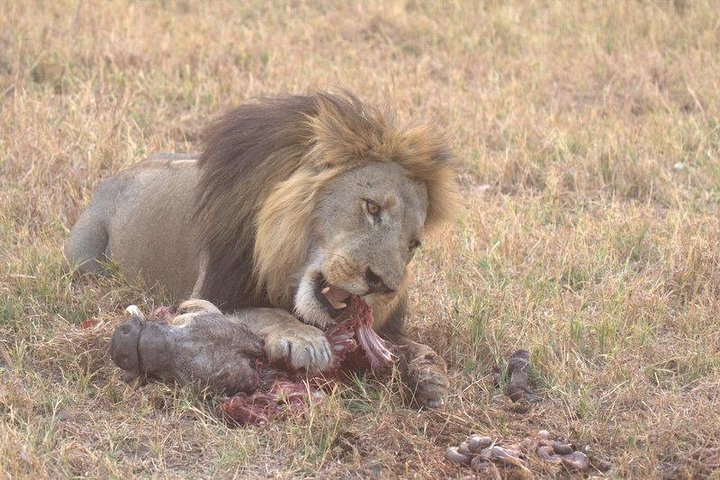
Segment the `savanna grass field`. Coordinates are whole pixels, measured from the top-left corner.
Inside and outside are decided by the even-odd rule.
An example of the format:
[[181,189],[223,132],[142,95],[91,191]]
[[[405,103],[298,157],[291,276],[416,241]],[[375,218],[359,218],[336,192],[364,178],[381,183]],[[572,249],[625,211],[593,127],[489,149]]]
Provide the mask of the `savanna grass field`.
[[[204,478],[439,478],[472,476],[472,470],[445,461],[445,450],[475,431],[510,444],[543,429],[566,437],[612,469],[575,473],[530,457],[527,470],[503,466],[498,472],[504,477],[720,478],[720,5],[713,1],[486,1],[428,2],[32,1],[0,0],[0,471],[5,478],[111,477]],[[428,237],[416,259],[409,331],[448,360],[452,391],[445,407],[421,412],[406,405],[399,384],[363,377],[336,387],[327,400],[300,415],[255,428],[229,428],[217,412],[218,401],[190,388],[151,384],[134,391],[126,387],[106,353],[108,338],[130,303],[146,311],[169,302],[159,291],[118,278],[73,278],[64,262],[62,247],[73,224],[100,181],[156,151],[198,151],[204,126],[229,108],[257,97],[330,89],[347,88],[368,103],[393,106],[398,124],[431,121],[448,134],[457,159],[464,206],[454,223]],[[540,400],[522,411],[502,394],[508,355],[520,347],[531,351],[531,385]],[[493,382],[493,367],[500,368],[500,387]]]

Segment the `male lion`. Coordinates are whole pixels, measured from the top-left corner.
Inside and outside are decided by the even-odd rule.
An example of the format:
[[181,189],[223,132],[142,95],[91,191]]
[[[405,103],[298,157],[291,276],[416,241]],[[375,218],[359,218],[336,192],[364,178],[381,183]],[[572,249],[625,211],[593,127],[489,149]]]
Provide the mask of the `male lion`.
[[388,118],[350,94],[319,93],[307,96],[290,96],[241,106],[223,116],[207,131],[201,156],[166,154],[152,157],[103,182],[72,230],[65,251],[70,262],[84,272],[101,272],[102,261],[112,258],[128,278],[140,277],[150,284],[159,283],[178,299],[192,295],[211,301],[227,312],[249,307],[275,307],[257,321],[257,333],[265,339],[267,350],[281,353],[292,367],[320,371],[330,363],[331,351],[322,330],[338,316],[351,294],[359,295],[374,308],[374,329],[399,347],[400,364],[419,404],[432,406],[442,404],[448,385],[444,361],[427,347],[403,336],[410,262],[427,228],[446,220],[457,206],[456,177],[443,137],[428,125],[399,130]]

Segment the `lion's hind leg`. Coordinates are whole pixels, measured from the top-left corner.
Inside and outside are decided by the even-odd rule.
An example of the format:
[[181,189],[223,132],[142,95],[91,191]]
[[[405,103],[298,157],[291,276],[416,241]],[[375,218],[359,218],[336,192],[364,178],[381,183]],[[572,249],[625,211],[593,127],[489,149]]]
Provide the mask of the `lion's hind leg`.
[[107,261],[106,252],[108,240],[107,222],[103,212],[91,205],[82,214],[72,229],[65,247],[65,255],[71,267],[75,268],[82,273],[102,274],[102,263]]
[[102,274],[104,265],[108,261],[110,256],[109,247],[111,226],[117,212],[117,206],[124,201],[123,194],[129,182],[128,174],[119,174],[100,183],[89,204],[82,213],[73,227],[65,246],[65,255],[71,267],[82,273]]

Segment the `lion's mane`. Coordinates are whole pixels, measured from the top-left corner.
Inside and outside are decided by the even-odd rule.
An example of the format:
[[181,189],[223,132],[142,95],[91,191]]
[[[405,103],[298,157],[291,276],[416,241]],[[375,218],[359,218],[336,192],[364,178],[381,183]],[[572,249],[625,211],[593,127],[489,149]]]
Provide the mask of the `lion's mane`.
[[200,246],[206,257],[206,274],[200,294],[227,311],[247,306],[264,305],[291,309],[292,293],[288,276],[307,261],[306,255],[316,202],[325,185],[341,173],[370,162],[395,162],[405,168],[412,177],[425,183],[429,199],[426,226],[431,227],[452,214],[457,204],[455,172],[445,138],[429,125],[401,129],[395,126],[390,116],[364,104],[353,95],[346,92],[340,94],[321,93],[264,100],[234,109],[217,120],[205,133],[205,148],[199,160],[198,220],[201,233]]

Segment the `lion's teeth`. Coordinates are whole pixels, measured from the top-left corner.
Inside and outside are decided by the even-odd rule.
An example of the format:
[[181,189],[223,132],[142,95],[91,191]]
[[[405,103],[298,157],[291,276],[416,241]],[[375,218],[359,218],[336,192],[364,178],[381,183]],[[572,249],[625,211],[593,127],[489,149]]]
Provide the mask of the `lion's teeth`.
[[347,304],[342,302],[338,302],[338,303],[333,304],[333,308],[337,309],[338,310],[343,309],[347,307]]
[[321,291],[322,294],[326,294],[327,293],[330,291],[330,287],[328,286],[324,288]]

